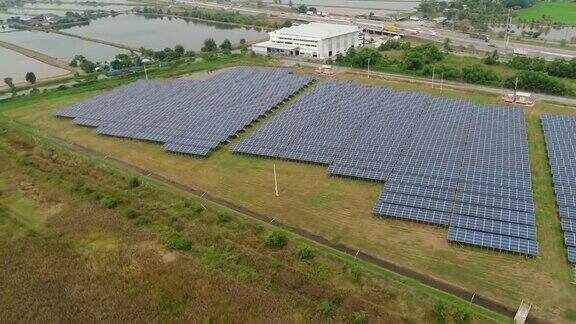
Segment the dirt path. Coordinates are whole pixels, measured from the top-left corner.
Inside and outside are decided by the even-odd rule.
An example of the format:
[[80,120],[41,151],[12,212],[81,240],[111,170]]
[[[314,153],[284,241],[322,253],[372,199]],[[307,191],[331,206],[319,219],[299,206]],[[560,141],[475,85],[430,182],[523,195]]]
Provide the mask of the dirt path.
[[70,67],[68,63],[57,58],[52,57],[42,53],[29,49],[11,43],[0,41],[0,46],[5,48],[19,53],[26,56],[44,63],[50,65],[69,71],[73,74],[77,72],[81,74],[84,72],[78,68]]
[[20,24],[19,27],[24,29],[41,31],[44,32],[48,32],[58,34],[65,36],[72,37],[80,39],[87,41],[98,43],[130,51],[139,52],[141,49],[123,44],[112,42],[107,41],[99,39],[83,36],[78,35],[51,28],[32,27]]
[[[106,156],[96,151],[78,144],[70,142],[64,139],[52,136],[53,140],[59,144],[67,147],[84,155],[102,160],[106,160],[114,165],[167,184],[173,187],[192,194],[197,197],[228,208],[242,214],[286,229],[301,236],[338,251],[354,256],[359,259],[376,265],[396,273],[416,280],[423,284],[470,301],[477,305],[512,318],[517,310],[495,300],[481,296],[458,286],[426,274],[371,255],[343,244],[335,243],[323,237],[299,228],[293,227],[279,222],[274,218],[254,211],[235,203],[213,195],[199,188],[192,187],[175,181],[130,163]],[[530,323],[549,323],[545,320],[531,315],[529,319]]]

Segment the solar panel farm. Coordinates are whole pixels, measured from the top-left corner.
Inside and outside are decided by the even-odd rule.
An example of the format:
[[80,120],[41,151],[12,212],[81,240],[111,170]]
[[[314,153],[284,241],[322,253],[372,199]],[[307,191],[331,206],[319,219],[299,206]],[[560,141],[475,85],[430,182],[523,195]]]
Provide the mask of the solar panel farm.
[[317,237],[387,262],[406,274],[416,272],[422,280],[456,287],[514,311],[523,300],[532,303],[531,315],[540,320],[565,323],[576,319],[576,287],[573,283],[576,257],[576,109],[541,102],[531,108],[497,105],[498,99],[485,95],[398,82],[343,73],[329,79],[312,75],[311,69],[243,66],[224,69],[202,81],[180,79],[137,81],[103,91],[72,92],[67,96],[42,101],[28,99],[0,106],[0,115],[79,150],[192,189],[269,218],[302,234]]

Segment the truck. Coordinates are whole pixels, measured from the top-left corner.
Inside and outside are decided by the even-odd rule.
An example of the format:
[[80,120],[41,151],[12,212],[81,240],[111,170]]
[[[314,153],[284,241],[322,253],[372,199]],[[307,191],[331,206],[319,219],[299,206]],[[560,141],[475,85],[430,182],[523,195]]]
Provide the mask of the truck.
[[383,30],[390,33],[398,33],[399,29],[397,26],[390,24],[383,26]]
[[469,33],[469,36],[472,38],[478,39],[482,40],[486,42],[489,42],[490,38],[489,36],[485,34],[475,33]]

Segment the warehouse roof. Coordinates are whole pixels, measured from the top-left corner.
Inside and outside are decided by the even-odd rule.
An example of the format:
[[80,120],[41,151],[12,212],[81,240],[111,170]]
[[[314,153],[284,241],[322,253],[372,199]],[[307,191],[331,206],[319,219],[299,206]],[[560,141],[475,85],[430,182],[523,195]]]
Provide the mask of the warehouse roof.
[[346,34],[360,30],[358,26],[347,25],[329,24],[321,23],[313,23],[303,24],[299,25],[290,27],[282,28],[272,33],[274,33],[282,35],[306,37],[324,39]]
[[286,44],[279,43],[275,43],[270,41],[266,41],[264,42],[258,43],[251,46],[260,47],[264,47],[277,49],[286,50],[294,50],[299,48],[298,46]]

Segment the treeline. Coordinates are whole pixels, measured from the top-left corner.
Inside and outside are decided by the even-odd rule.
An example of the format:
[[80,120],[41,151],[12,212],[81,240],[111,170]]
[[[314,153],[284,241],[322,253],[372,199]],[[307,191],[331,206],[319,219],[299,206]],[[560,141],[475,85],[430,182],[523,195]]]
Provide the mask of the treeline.
[[[217,44],[214,39],[209,38],[204,41],[204,45],[199,54],[192,50],[186,50],[180,43],[173,48],[167,48],[160,50],[147,49],[142,47],[138,50],[139,54],[133,52],[117,54],[110,62],[95,63],[80,55],[76,55],[69,64],[72,67],[78,67],[87,73],[95,72],[97,67],[102,71],[126,69],[137,66],[142,66],[144,59],[148,59],[150,64],[180,62],[187,62],[195,60],[198,55],[204,59],[209,60],[213,59],[215,54],[230,54],[233,49],[233,44],[227,39],[223,40],[221,44]],[[239,51],[245,55],[248,51],[248,45],[245,39],[240,39]]]
[[458,0],[448,1],[426,0],[420,0],[419,10],[423,15],[431,18],[441,16],[448,18],[448,23],[452,25],[457,29],[465,31],[473,30],[484,31],[488,31],[489,24],[500,23],[506,23],[507,18],[508,8],[524,8],[531,7],[538,0]]
[[[438,79],[459,81],[474,84],[498,87],[502,86],[513,89],[517,81],[519,89],[564,96],[571,96],[576,95],[574,90],[560,80],[550,75],[560,76],[555,74],[548,75],[544,70],[528,70],[524,68],[519,72],[503,80],[489,65],[499,64],[498,52],[493,52],[484,59],[484,64],[477,64],[460,67],[450,65],[445,62],[446,53],[441,50],[435,45],[430,43],[417,46],[413,46],[408,42],[389,41],[377,49],[364,47],[358,49],[352,48],[344,55],[338,54],[335,61],[337,65],[365,68],[370,64],[371,69],[404,74],[430,77],[434,75]],[[555,61],[544,64],[556,68],[565,64],[576,64],[572,62]],[[401,50],[401,56],[390,57],[385,52],[390,50]],[[567,69],[562,68],[563,74]]]
[[521,70],[540,72],[544,72],[552,76],[576,79],[576,57],[568,61],[562,58],[551,61],[545,61],[544,59],[538,58],[515,56],[506,63],[509,67]]
[[292,20],[287,19],[282,22],[274,21],[261,16],[251,15],[243,15],[236,11],[234,12],[222,10],[215,10],[195,8],[185,10],[174,13],[168,9],[164,10],[160,8],[143,7],[138,13],[144,14],[161,15],[173,15],[184,18],[191,18],[228,23],[251,26],[256,26],[268,28],[273,28],[288,27],[292,25]]

